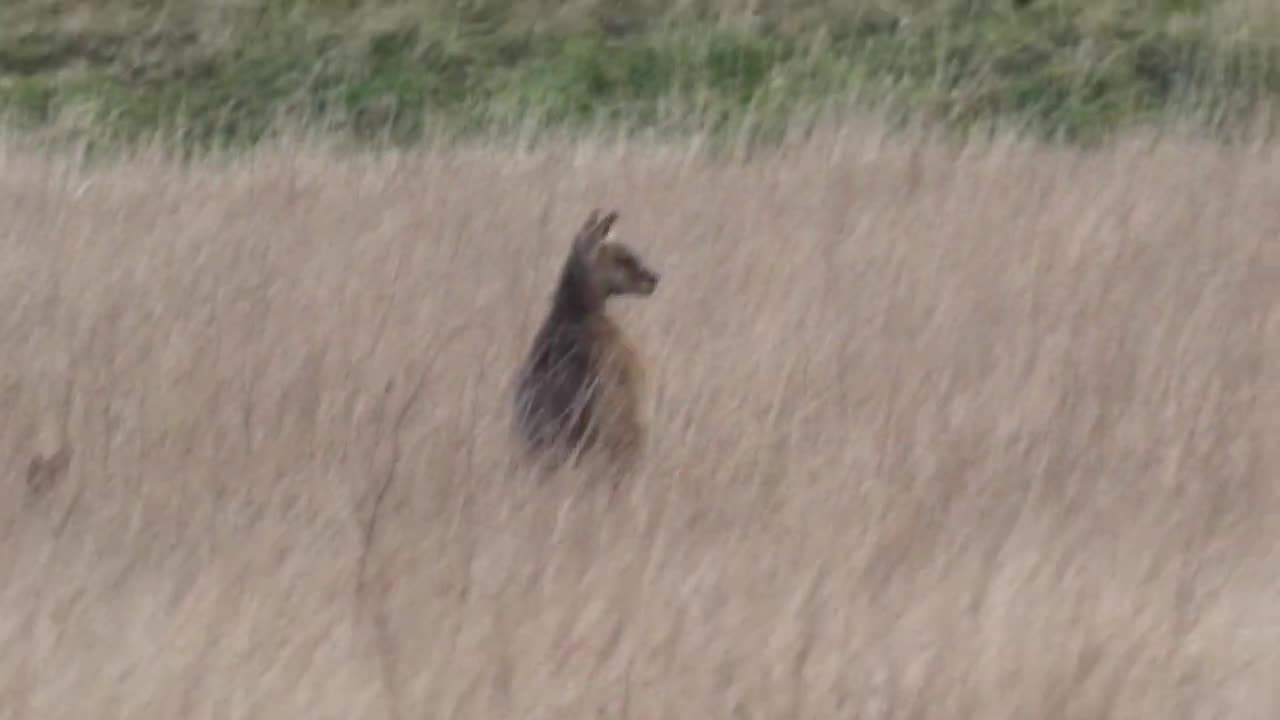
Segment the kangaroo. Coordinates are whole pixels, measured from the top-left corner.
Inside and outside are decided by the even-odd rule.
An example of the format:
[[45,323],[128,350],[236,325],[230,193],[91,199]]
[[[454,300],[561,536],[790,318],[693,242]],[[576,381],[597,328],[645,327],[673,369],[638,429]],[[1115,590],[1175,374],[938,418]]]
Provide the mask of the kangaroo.
[[642,363],[616,323],[605,313],[608,298],[621,295],[649,296],[655,291],[660,275],[645,265],[629,247],[608,237],[620,214],[613,210],[602,217],[598,209],[592,211],[577,233],[563,265],[548,314],[535,337],[517,379],[514,397],[515,427],[529,456],[538,458],[554,469],[572,457],[575,467],[585,453],[600,451],[620,475],[634,466],[646,432],[637,412],[644,379]]

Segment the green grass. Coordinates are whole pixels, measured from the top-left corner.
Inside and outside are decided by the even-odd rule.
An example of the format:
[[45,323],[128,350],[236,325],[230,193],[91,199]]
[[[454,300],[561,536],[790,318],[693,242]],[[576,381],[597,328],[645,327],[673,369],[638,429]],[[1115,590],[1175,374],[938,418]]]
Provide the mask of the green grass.
[[282,126],[317,126],[359,141],[415,142],[430,135],[606,125],[624,130],[699,131],[744,130],[764,138],[821,110],[872,106],[896,118],[966,128],[995,125],[1018,128],[1042,137],[1086,142],[1128,125],[1190,119],[1223,132],[1268,110],[1280,94],[1280,52],[1273,18],[1252,13],[1244,1],[1033,0],[1016,8],[1013,0],[792,1],[748,16],[731,0],[590,0],[558,4],[536,0],[365,0],[223,0],[107,0],[76,11],[73,2],[15,0],[0,11],[0,103],[6,123],[54,137],[127,142],[163,136],[193,147],[252,144]]

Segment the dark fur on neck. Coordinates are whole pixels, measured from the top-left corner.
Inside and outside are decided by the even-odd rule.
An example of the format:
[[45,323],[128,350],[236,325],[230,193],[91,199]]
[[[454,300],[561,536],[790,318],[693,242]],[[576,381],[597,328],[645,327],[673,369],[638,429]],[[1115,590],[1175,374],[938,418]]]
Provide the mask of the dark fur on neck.
[[570,322],[583,320],[602,311],[605,303],[605,296],[596,286],[591,276],[591,271],[586,259],[574,251],[567,259],[562,269],[553,300],[551,314],[554,318]]

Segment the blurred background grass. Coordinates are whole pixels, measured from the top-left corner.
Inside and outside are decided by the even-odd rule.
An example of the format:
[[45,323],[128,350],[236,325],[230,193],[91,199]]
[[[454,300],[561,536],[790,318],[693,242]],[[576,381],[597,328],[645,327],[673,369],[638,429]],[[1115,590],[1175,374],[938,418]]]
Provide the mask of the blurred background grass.
[[920,122],[958,128],[1013,128],[1048,140],[1091,141],[1125,125],[1193,122],[1217,134],[1270,125],[1269,112],[1280,89],[1280,50],[1275,43],[1278,11],[1260,0],[731,0],[131,0],[11,0],[0,11],[0,103],[6,123],[49,137],[112,144],[160,138],[194,148],[250,145],[285,126],[327,130],[356,141],[412,144],[430,135],[610,127],[622,131],[693,132],[766,139],[831,112],[870,107],[897,122]]

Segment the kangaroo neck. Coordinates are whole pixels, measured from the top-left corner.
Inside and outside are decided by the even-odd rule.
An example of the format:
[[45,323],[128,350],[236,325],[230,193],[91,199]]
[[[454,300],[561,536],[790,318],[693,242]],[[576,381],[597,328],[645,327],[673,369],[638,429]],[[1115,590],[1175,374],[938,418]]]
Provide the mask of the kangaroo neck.
[[581,320],[602,312],[606,298],[596,288],[589,275],[589,269],[578,257],[571,257],[564,265],[553,300],[553,313],[567,320]]

